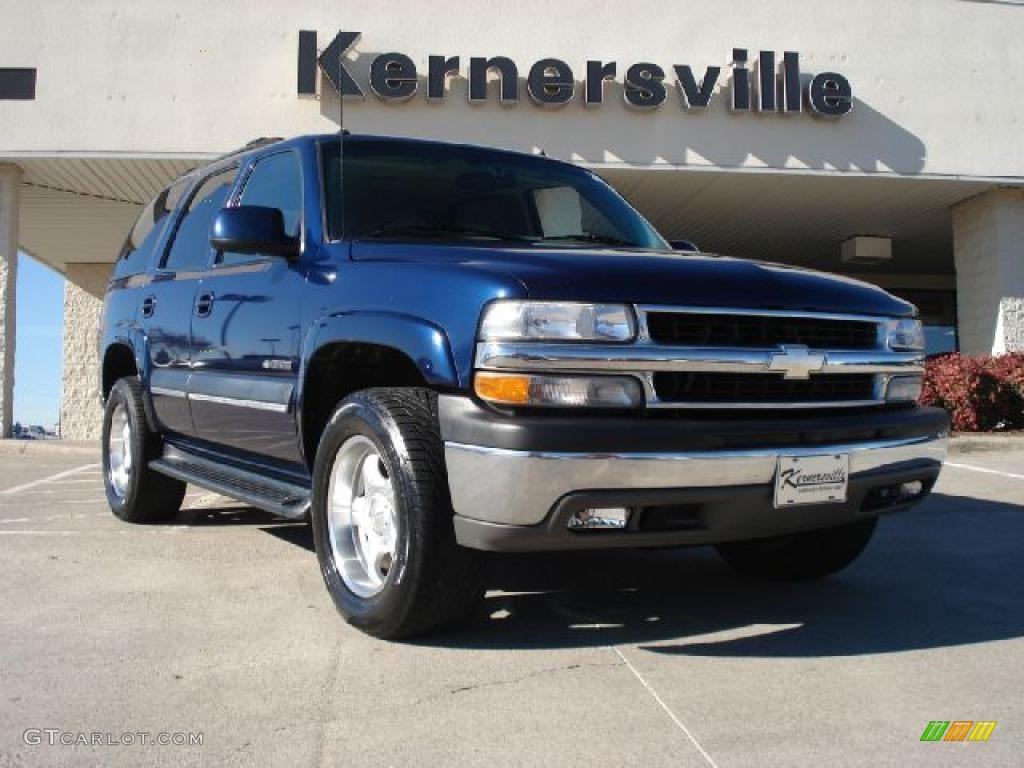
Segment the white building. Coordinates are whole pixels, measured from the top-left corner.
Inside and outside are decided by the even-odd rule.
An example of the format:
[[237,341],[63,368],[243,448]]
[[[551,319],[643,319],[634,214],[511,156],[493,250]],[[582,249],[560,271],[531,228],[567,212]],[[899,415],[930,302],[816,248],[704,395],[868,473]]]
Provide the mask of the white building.
[[[140,207],[182,170],[255,138],[337,130],[340,104],[333,82],[347,82],[343,121],[350,131],[432,137],[538,151],[597,169],[670,238],[691,238],[705,250],[802,265],[863,277],[919,304],[934,346],[984,354],[1024,347],[1024,4],[1010,0],[775,0],[694,0],[455,2],[244,1],[151,3],[0,0],[0,345],[0,412],[5,435],[11,427],[15,255],[19,247],[66,275],[63,426],[65,438],[93,436],[99,428],[94,331],[110,266]],[[344,73],[335,72],[336,53],[344,53]]]

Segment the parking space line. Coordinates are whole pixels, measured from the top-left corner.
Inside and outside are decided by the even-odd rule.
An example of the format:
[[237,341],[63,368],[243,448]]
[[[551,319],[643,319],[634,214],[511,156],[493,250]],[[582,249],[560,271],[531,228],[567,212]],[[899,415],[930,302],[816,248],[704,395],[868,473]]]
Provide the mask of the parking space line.
[[690,731],[674,713],[651,686],[625,656],[617,646],[611,646],[611,648],[663,710],[705,759],[711,768],[718,768],[716,763],[695,738]]
[[975,471],[980,473],[991,474],[1014,479],[1024,480],[1024,474],[1016,474],[967,464],[945,461],[944,466]]
[[[97,536],[108,537],[115,534],[123,536],[135,535],[142,536],[161,536],[181,533],[183,530],[187,530],[189,526],[163,526],[158,529],[152,530],[112,530],[108,529],[98,530],[91,529],[73,530],[0,530],[0,536]],[[64,517],[65,521],[69,518]]]
[[94,469],[100,465],[94,463],[81,466],[27,483],[0,491],[0,495],[8,495],[23,491],[46,483],[72,476],[87,470]]

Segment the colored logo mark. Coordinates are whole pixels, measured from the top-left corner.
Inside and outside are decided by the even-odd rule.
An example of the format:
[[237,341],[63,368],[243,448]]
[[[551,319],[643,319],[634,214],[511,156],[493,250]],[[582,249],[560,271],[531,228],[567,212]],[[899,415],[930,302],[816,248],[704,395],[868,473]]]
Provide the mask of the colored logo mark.
[[928,741],[932,742],[941,741],[958,742],[969,741],[987,741],[998,723],[994,721],[930,721],[921,736],[920,741]]

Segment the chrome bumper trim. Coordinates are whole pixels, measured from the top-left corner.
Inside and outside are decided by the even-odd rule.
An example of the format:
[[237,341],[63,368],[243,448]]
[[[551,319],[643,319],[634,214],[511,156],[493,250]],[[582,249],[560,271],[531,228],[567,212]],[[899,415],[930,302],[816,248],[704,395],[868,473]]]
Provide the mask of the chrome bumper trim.
[[706,488],[769,484],[773,481],[779,456],[804,456],[849,452],[851,476],[912,461],[943,462],[949,439],[943,434],[897,440],[809,447],[710,452],[672,453],[561,453],[518,451],[446,442],[445,451],[452,501],[457,515],[484,521],[512,525],[533,525],[541,523],[558,499],[573,491],[675,488]]

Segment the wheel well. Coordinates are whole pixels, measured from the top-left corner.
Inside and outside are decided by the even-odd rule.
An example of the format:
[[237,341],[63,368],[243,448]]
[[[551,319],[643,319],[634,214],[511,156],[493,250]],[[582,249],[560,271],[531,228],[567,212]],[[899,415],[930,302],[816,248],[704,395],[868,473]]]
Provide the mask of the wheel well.
[[124,344],[117,343],[107,348],[104,357],[102,371],[102,394],[104,403],[114,384],[119,379],[127,376],[138,375],[138,372],[134,355],[130,347]]
[[309,362],[305,377],[302,414],[302,431],[305,456],[311,467],[322,431],[338,402],[353,392],[373,387],[427,387],[425,379],[413,361],[402,352],[394,348],[381,345],[351,342],[328,344],[316,352]]

